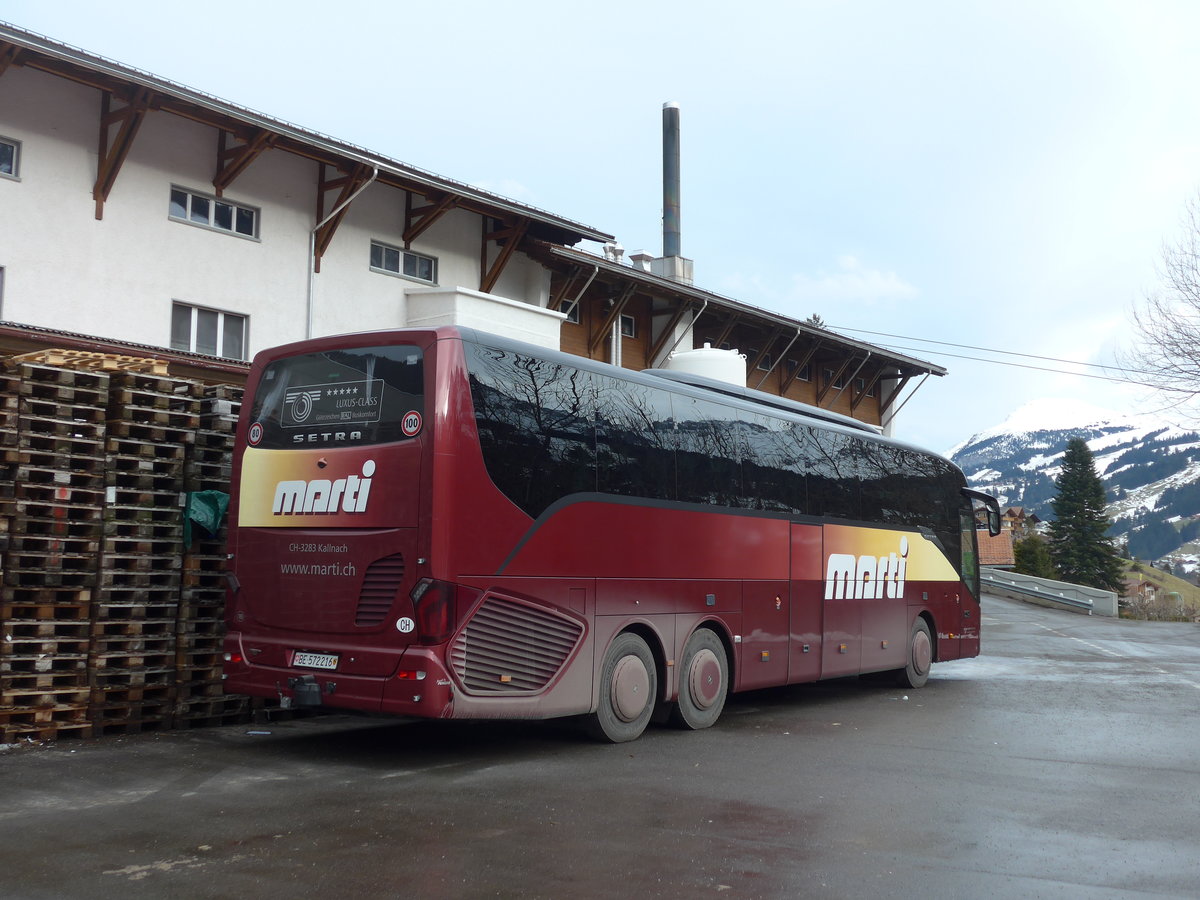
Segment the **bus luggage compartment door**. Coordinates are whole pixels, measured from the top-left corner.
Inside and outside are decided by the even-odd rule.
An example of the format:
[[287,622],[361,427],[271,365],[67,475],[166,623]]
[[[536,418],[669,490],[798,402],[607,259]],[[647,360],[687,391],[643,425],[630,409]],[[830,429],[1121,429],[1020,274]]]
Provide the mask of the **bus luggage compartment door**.
[[820,526],[793,524],[791,528],[790,560],[791,564],[790,602],[791,606],[790,625],[788,683],[815,681],[821,676],[822,641],[822,601],[824,586],[823,576],[822,533]]

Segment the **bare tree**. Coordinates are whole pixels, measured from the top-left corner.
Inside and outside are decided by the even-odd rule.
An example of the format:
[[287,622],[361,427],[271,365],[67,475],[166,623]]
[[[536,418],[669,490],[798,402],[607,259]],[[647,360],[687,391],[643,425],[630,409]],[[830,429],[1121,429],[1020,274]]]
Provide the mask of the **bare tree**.
[[1124,361],[1130,380],[1152,387],[1174,397],[1179,404],[1200,400],[1200,193],[1186,203],[1181,236],[1173,243],[1164,244],[1159,270],[1160,288],[1147,296],[1141,307],[1135,309],[1133,315],[1136,332],[1134,353]]

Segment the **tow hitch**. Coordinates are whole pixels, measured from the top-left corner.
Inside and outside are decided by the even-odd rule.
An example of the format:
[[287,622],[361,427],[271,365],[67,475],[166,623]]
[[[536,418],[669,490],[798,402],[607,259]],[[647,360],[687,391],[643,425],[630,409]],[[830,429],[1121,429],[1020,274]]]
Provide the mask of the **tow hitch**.
[[321,687],[313,675],[305,675],[288,679],[288,686],[293,690],[292,704],[296,707],[317,707],[321,705]]

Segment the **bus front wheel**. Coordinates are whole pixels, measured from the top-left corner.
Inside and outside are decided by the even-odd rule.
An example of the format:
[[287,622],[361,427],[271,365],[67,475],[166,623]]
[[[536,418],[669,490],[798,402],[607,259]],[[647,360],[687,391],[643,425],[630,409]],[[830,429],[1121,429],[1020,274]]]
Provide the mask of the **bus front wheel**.
[[925,619],[918,617],[914,623],[909,639],[906,665],[904,669],[897,670],[898,681],[902,687],[919,688],[924,686],[928,680],[933,654],[933,644],[930,629]]
[[589,723],[589,731],[598,739],[616,743],[635,740],[642,734],[653,715],[657,693],[657,671],[652,653],[644,640],[634,633],[627,632],[618,636],[610,646],[602,665],[598,706]]
[[709,727],[715,723],[723,710],[728,691],[728,662],[724,646],[718,636],[711,629],[703,628],[693,633],[685,646],[679,671],[680,684],[678,702],[672,711],[672,722],[680,727],[695,730]]

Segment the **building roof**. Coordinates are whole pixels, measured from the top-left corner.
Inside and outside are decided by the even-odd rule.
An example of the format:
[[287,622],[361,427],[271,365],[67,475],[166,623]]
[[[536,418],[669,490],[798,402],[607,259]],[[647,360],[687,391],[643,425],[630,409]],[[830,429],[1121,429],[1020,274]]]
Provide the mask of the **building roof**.
[[1011,532],[1002,532],[998,535],[992,535],[985,530],[977,530],[980,566],[1011,567],[1015,565],[1015,559]]
[[584,239],[602,242],[614,239],[612,235],[537,208],[455,181],[335,138],[266,115],[76,47],[0,22],[0,75],[11,65],[39,70],[114,94],[124,100],[131,100],[137,88],[150,92],[145,99],[151,109],[158,109],[237,134],[242,139],[264,149],[272,147],[345,169],[361,164],[378,169],[381,182],[420,193],[452,197],[456,205],[495,217],[509,214],[530,220],[530,235],[563,244],[572,244]]
[[582,250],[546,244],[534,250],[533,254],[547,261],[553,260],[590,267],[618,277],[623,280],[641,284],[647,293],[658,296],[669,296],[703,305],[707,304],[748,315],[759,321],[789,328],[812,339],[863,352],[894,364],[905,374],[928,374],[944,376],[948,371],[943,367],[850,338],[825,328],[812,325],[709,291]]

